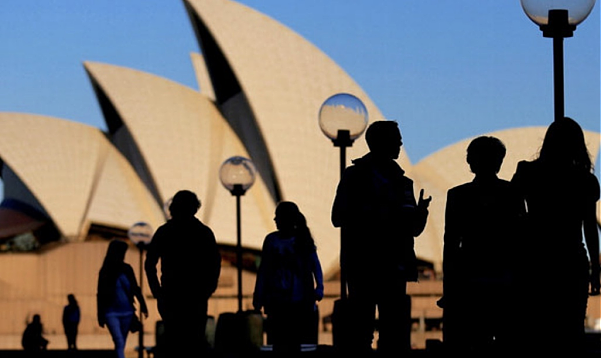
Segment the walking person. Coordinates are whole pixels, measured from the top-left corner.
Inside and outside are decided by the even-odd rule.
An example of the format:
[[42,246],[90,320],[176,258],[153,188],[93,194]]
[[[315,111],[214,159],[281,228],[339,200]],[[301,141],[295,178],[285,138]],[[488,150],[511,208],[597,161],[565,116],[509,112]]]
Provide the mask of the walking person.
[[498,356],[507,355],[511,337],[514,310],[512,292],[514,285],[515,263],[520,244],[521,220],[524,206],[518,195],[512,189],[509,181],[497,177],[506,153],[506,147],[497,137],[481,136],[471,141],[467,149],[466,160],[474,177],[473,181],[448,189],[445,216],[445,225],[443,259],[443,300],[444,318],[443,335],[445,348],[450,356]]
[[[202,205],[194,192],[182,190],[175,194],[169,207],[171,218],[155,232],[148,248],[145,264],[145,270],[151,291],[157,302],[159,312],[163,320],[165,331],[165,347],[159,347],[161,356],[177,357],[200,351],[201,356],[209,354],[209,346],[205,336],[205,330],[207,318],[208,300],[217,288],[221,267],[221,257],[213,231],[194,216]],[[157,266],[160,262],[161,278],[157,274]]]
[[379,332],[378,351],[386,356],[396,356],[411,349],[410,342],[410,310],[406,287],[407,281],[418,281],[417,263],[414,247],[414,238],[421,234],[426,224],[428,209],[431,198],[424,198],[422,189],[417,203],[415,199],[413,180],[405,176],[405,172],[397,163],[402,144],[402,138],[397,122],[384,120],[371,123],[366,132],[366,139],[370,152],[362,157],[353,161],[351,166],[345,169],[337,189],[332,210],[332,222],[335,227],[340,227],[342,236],[342,250],[341,265],[347,277],[349,313],[354,316],[345,318],[343,325],[349,336],[344,339],[343,348],[354,354],[369,354],[372,350],[376,307],[379,315]]
[[525,298],[524,311],[535,329],[524,333],[524,343],[531,351],[564,352],[574,352],[576,357],[583,352],[585,340],[584,323],[589,295],[600,295],[600,260],[599,229],[596,211],[600,194],[600,182],[593,173],[593,166],[580,125],[572,119],[566,117],[555,121],[548,127],[538,156],[534,161],[520,161],[511,182],[519,192],[527,209],[527,240],[522,246],[527,255],[523,263],[524,267],[537,274],[524,281],[521,288]]
[[301,344],[317,344],[318,312],[316,302],[323,298],[323,275],[314,240],[307,225],[306,219],[294,202],[284,201],[277,205],[274,218],[277,230],[267,235],[263,243],[261,261],[257,276],[253,298],[253,305],[256,310],[264,309],[267,316],[268,334],[268,342],[273,344],[275,353],[285,355],[293,355],[300,352]]
[[125,241],[114,240],[109,243],[106,255],[99,273],[97,295],[97,315],[99,326],[108,328],[114,344],[116,354],[118,358],[125,358],[125,349],[127,338],[133,323],[137,321],[134,303],[136,299],[143,313],[147,318],[148,314],[147,306],[131,266],[124,261],[128,246]]
[[77,342],[78,328],[80,320],[81,313],[80,312],[80,308],[74,294],[67,295],[68,303],[63,309],[62,322],[64,330],[65,335],[67,340],[67,350],[77,350]]

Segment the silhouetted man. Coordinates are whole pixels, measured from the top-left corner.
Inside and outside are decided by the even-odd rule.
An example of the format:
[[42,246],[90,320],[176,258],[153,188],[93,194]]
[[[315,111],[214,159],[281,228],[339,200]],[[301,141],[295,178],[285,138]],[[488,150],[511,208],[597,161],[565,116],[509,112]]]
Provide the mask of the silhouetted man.
[[345,170],[338,186],[332,212],[332,221],[335,227],[341,227],[343,245],[341,265],[346,275],[349,294],[348,305],[351,317],[344,318],[347,332],[342,348],[359,355],[371,351],[377,306],[379,315],[379,332],[378,351],[391,356],[410,349],[410,315],[406,292],[406,282],[417,280],[417,267],[413,241],[424,229],[428,213],[427,209],[431,199],[424,199],[421,189],[419,203],[415,199],[413,181],[405,176],[403,170],[395,161],[399,156],[402,144],[402,139],[397,123],[393,121],[377,121],[370,125],[366,133],[366,139],[370,152],[361,158],[354,160],[352,165]]
[[[221,267],[221,259],[213,232],[194,216],[200,207],[200,202],[195,194],[184,189],[175,194],[169,207],[171,218],[156,231],[149,246],[145,266],[148,282],[153,295],[158,300],[158,308],[164,323],[165,333],[165,347],[160,347],[162,356],[175,357],[189,355],[200,350],[207,352],[208,348],[205,333],[208,300],[216,289]],[[161,279],[159,280],[156,267],[161,260]]]
[[489,356],[506,350],[510,341],[511,316],[513,312],[511,290],[513,286],[514,265],[517,261],[517,252],[521,247],[519,223],[524,206],[517,194],[511,188],[510,182],[497,177],[506,153],[505,145],[498,138],[482,136],[473,140],[468,146],[466,160],[475,176],[472,181],[448,190],[445,217],[444,251],[443,258],[444,290],[444,341],[447,351],[461,356],[467,354]]

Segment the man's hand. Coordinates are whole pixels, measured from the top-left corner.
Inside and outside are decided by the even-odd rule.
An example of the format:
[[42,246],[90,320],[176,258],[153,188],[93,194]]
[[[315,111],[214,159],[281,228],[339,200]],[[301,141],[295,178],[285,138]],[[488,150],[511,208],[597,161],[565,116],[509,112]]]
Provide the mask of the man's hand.
[[418,207],[422,209],[427,209],[432,199],[432,198],[430,195],[428,198],[424,198],[424,189],[421,189],[418,203]]
[[592,267],[592,272],[590,276],[590,287],[591,285],[590,295],[595,296],[600,295],[601,284],[600,275],[600,266],[598,265],[594,265],[593,269]]

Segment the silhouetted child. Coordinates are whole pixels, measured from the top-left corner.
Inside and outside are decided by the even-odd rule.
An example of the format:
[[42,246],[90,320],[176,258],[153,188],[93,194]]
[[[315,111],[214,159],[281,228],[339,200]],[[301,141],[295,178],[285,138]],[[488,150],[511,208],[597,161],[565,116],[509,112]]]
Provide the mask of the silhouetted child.
[[282,202],[277,205],[274,218],[278,230],[267,235],[263,243],[261,264],[258,273],[254,293],[253,304],[256,310],[264,309],[268,320],[268,342],[273,344],[274,351],[280,353],[288,353],[299,352],[301,344],[310,343],[317,343],[317,326],[318,322],[316,301],[320,301],[323,297],[323,275],[315,244],[307,225],[306,219],[294,202]]
[[22,346],[24,350],[33,352],[38,351],[46,350],[48,344],[48,340],[43,337],[43,326],[41,322],[41,318],[39,314],[35,314],[32,319],[32,321],[28,323],[22,337]]
[[482,136],[473,140],[468,146],[466,160],[475,176],[472,181],[448,190],[445,217],[444,250],[443,260],[444,290],[443,306],[444,310],[444,343],[449,352],[456,354],[488,354],[501,351],[509,344],[511,306],[511,289],[513,281],[513,264],[519,236],[519,226],[523,205],[517,194],[513,192],[509,182],[497,177],[506,153],[505,145],[498,138]]
[[73,294],[67,295],[68,303],[63,310],[62,321],[67,341],[68,350],[77,350],[77,345],[76,343],[78,331],[78,327],[80,320],[80,309],[77,300]]

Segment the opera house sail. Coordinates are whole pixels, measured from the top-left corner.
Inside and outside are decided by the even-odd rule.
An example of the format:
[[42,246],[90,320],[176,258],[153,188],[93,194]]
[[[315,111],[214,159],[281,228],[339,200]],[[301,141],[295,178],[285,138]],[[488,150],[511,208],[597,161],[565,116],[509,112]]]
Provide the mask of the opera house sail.
[[[361,99],[367,108],[370,122],[386,118],[363,89],[325,53],[276,20],[232,0],[184,0],[184,5],[198,43],[198,49],[191,49],[191,64],[195,71],[199,90],[138,70],[81,58],[90,83],[80,84],[94,93],[106,123],[106,131],[73,121],[34,114],[0,112],[0,159],[4,194],[0,210],[0,252],[0,280],[3,322],[0,326],[0,334],[21,334],[23,318],[34,311],[42,312],[49,330],[61,331],[59,307],[68,293],[76,293],[83,311],[80,333],[96,333],[95,300],[95,279],[110,238],[124,236],[135,222],[147,222],[155,229],[166,220],[165,205],[179,189],[196,191],[203,204],[197,216],[214,230],[219,244],[228,248],[236,244],[235,201],[217,178],[221,163],[236,154],[253,160],[259,172],[258,181],[245,195],[242,206],[242,239],[244,248],[258,253],[267,234],[275,230],[274,209],[279,200],[295,201],[306,215],[327,279],[336,277],[339,269],[340,232],[330,223],[330,212],[339,176],[339,155],[318,127],[318,112],[324,100],[336,93],[351,93]],[[399,162],[420,189],[433,196],[427,228],[416,241],[417,256],[434,271],[441,270],[444,200],[446,190],[471,178],[464,164],[467,140],[440,151],[414,165],[402,151]],[[500,177],[509,178],[518,161],[535,153],[545,128],[517,128],[494,133],[509,147]],[[355,159],[369,150],[361,138],[348,151],[347,158]],[[599,153],[600,133],[585,133],[591,153]],[[138,261],[136,250],[129,250],[128,262]],[[220,313],[216,303],[210,308]]]

